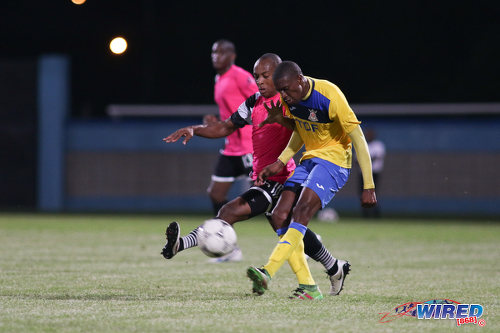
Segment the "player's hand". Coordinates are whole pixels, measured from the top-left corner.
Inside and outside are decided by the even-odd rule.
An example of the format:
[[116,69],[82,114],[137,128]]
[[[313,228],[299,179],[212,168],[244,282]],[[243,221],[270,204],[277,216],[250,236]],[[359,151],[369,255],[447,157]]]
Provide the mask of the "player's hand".
[[194,134],[194,130],[192,126],[182,128],[171,134],[162,140],[168,143],[175,142],[181,138],[181,137],[185,137],[184,138],[183,144],[185,145],[192,138]]
[[377,203],[375,189],[364,189],[362,192],[361,199],[361,206],[367,208],[375,206]]
[[283,106],[280,101],[277,101],[274,105],[274,101],[270,101],[270,106],[266,106],[268,105],[264,103],[264,106],[268,113],[267,117],[264,121],[259,124],[259,128],[267,124],[278,123],[282,123],[284,118],[283,113]]
[[284,165],[280,160],[277,160],[277,161],[267,166],[258,174],[257,178],[254,183],[257,186],[262,186],[267,178],[272,176],[278,173],[283,169]]

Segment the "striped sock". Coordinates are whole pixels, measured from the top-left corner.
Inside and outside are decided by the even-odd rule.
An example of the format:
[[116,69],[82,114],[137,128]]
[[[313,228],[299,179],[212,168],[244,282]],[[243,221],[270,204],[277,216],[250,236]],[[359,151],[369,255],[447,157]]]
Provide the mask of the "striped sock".
[[198,245],[198,231],[199,227],[198,227],[193,230],[187,235],[183,237],[180,238],[179,247],[178,251],[181,251]]
[[311,256],[310,257],[314,260],[320,262],[324,266],[326,270],[330,273],[330,271],[333,267],[336,262],[337,259],[331,255],[329,251],[322,245],[321,249],[315,254]]

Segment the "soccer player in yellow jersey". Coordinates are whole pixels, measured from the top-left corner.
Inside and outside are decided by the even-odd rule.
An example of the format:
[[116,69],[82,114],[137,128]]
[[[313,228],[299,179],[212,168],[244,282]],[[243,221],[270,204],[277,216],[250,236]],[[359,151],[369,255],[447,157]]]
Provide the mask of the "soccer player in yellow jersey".
[[[305,145],[305,149],[299,165],[285,184],[285,188],[297,182],[303,189],[295,206],[292,210],[298,191],[283,191],[277,205],[272,213],[272,222],[276,230],[282,230],[282,236],[271,255],[267,264],[259,268],[251,266],[247,270],[247,275],[253,282],[253,289],[263,295],[271,279],[302,241],[310,220],[320,208],[325,207],[345,184],[349,176],[352,160],[351,146],[354,145],[363,177],[364,187],[361,198],[361,206],[370,207],[377,203],[372,173],[371,161],[366,141],[357,119],[340,89],[329,81],[316,79],[304,76],[299,66],[292,61],[284,61],[274,70],[273,79],[276,89],[280,92],[286,111],[286,115],[295,122],[295,129],[287,146],[275,162],[265,167],[259,174],[256,184],[281,171],[285,164]],[[345,277],[350,269],[350,263],[344,260],[338,259],[335,264],[337,272],[330,277],[332,284],[330,294],[338,295],[342,289]],[[281,109],[280,102],[267,111],[278,115],[277,109]]]

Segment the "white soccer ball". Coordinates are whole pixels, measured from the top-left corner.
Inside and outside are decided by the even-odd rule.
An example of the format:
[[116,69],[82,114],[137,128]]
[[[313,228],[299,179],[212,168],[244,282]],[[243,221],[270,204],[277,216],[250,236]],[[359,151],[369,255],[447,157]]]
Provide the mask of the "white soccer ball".
[[236,247],[237,237],[235,230],[230,224],[220,219],[211,219],[206,221],[199,227],[198,234],[198,244],[202,252],[209,257],[220,257],[231,252]]

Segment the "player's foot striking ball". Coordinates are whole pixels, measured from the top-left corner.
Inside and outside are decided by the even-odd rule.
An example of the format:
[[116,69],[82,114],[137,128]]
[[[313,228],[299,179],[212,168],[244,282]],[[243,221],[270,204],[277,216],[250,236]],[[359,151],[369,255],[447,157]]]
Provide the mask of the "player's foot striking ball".
[[337,295],[342,291],[345,278],[347,274],[349,274],[350,270],[350,266],[349,262],[344,260],[338,259],[336,264],[337,264],[338,269],[336,273],[332,275],[329,275],[330,283],[331,281],[330,295],[334,295],[333,296]]
[[179,243],[180,227],[178,223],[174,221],[170,223],[166,230],[166,234],[167,242],[163,249],[161,253],[166,259],[170,259],[174,256],[175,256],[178,251],[179,247]]

